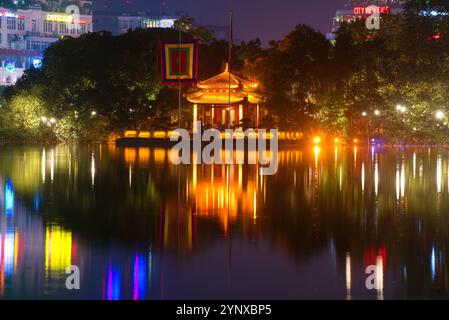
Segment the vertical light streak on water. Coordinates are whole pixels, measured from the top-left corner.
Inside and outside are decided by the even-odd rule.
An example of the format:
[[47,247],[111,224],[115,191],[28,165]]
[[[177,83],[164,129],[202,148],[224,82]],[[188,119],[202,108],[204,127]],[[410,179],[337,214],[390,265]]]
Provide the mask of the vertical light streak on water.
[[119,300],[121,295],[120,288],[120,272],[117,268],[113,268],[110,264],[108,272],[107,287],[107,294],[106,299],[109,300]]
[[151,282],[152,276],[152,251],[150,246],[150,248],[148,258],[148,280],[149,288],[151,288],[152,284],[152,280]]
[[257,213],[257,199],[256,192],[254,189],[253,198],[253,218],[254,224],[256,223]]
[[447,180],[448,178],[447,183],[447,191],[449,194],[449,165],[448,163],[447,172]]
[[128,173],[129,177],[128,178],[129,182],[128,180],[129,184],[129,188],[131,188],[132,184],[132,167],[130,163]]
[[375,170],[374,179],[375,193],[376,197],[378,194],[379,177],[378,162],[378,158],[376,154],[375,161]]
[[396,199],[399,200],[400,198],[400,174],[399,167],[397,164],[396,173]]
[[95,158],[93,153],[92,152],[91,161],[91,184],[92,188],[94,188],[95,182]]
[[242,164],[239,164],[238,167],[238,185],[240,191],[242,187],[243,173],[243,169]]
[[334,151],[334,159],[336,165],[338,162],[338,148],[339,147],[335,146]]
[[46,173],[46,153],[45,148],[43,148],[41,164],[42,178],[42,182],[45,183]]
[[297,178],[297,174],[295,169],[294,174],[294,188],[296,188]]
[[314,149],[314,170],[313,183],[313,187],[315,190],[318,189],[320,176],[318,163],[321,150],[319,146],[315,146]]
[[405,194],[405,165],[403,160],[402,159],[401,170],[401,197],[404,198]]
[[348,251],[346,254],[346,266],[345,270],[346,288],[346,299],[349,300],[351,299],[351,261],[350,254]]
[[413,177],[415,180],[416,172],[416,154],[414,151],[413,156]]
[[71,180],[72,164],[72,156],[70,152],[69,153],[68,167],[69,175],[69,181]]
[[315,146],[314,149],[314,161],[315,169],[317,169],[319,156],[320,152],[320,148],[319,146]]
[[365,182],[365,169],[364,162],[362,162],[361,177],[361,183],[362,193],[364,192]]
[[8,177],[8,179],[5,184],[4,197],[4,201],[5,213],[7,217],[9,217],[13,216],[14,212],[15,195],[14,191],[14,187],[12,182]]
[[3,276],[12,276],[14,273],[14,263],[15,241],[15,230],[10,231],[3,229],[3,235],[0,231],[0,256],[1,260],[0,269],[4,273]]
[[440,193],[442,192],[442,162],[441,155],[438,155],[437,162],[437,170],[436,174],[437,188],[437,192]]
[[383,260],[382,255],[378,254],[376,261],[376,275],[375,282],[376,280],[377,299],[379,300],[383,300],[384,298],[384,279]]
[[52,147],[51,151],[50,166],[50,170],[51,182],[53,182],[54,178],[54,164],[55,166],[54,160],[55,162],[54,155],[54,150]]
[[339,189],[341,192],[342,188],[342,164],[340,164],[339,171]]
[[146,292],[146,283],[147,279],[146,270],[146,260],[144,256],[136,254],[134,259],[133,282],[133,300],[137,300],[145,298]]
[[431,258],[430,264],[431,270],[431,274],[432,280],[435,280],[436,272],[436,258],[435,249],[435,245],[432,245]]

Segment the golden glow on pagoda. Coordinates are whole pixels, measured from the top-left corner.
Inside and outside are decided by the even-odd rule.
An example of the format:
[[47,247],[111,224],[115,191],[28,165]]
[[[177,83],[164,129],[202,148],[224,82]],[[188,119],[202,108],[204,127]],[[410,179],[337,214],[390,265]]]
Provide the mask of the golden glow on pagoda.
[[[231,104],[239,103],[246,100],[253,104],[258,104],[261,100],[261,96],[254,91],[259,87],[256,82],[244,79],[229,72],[229,68],[227,64],[224,72],[206,80],[200,82],[196,85],[198,90],[187,95],[187,100],[196,104],[228,104],[230,99]],[[229,94],[229,89],[231,89],[231,94]]]

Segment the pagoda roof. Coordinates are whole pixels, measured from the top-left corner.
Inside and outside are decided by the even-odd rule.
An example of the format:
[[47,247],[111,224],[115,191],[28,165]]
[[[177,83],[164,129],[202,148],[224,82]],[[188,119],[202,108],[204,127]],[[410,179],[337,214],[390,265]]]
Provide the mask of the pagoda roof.
[[[204,104],[228,104],[229,102],[232,104],[244,101],[246,99],[251,103],[258,104],[261,100],[261,96],[255,92],[258,86],[256,82],[242,78],[231,73],[229,70],[228,64],[226,64],[226,68],[222,73],[203,81],[199,82],[196,86],[198,90],[187,95],[187,100],[193,103]],[[231,90],[231,94],[229,94],[229,89]]]
[[225,69],[223,73],[221,73],[206,80],[202,81],[197,84],[197,87],[201,89],[228,89],[230,84],[230,89],[236,89],[242,87],[246,89],[257,89],[257,83],[239,77],[234,74],[230,73],[229,68],[227,63]]

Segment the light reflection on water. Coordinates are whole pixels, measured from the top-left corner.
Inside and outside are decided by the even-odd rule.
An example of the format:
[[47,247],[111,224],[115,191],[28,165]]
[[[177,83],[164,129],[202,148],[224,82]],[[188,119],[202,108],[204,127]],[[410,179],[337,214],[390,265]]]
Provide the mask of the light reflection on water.
[[[279,151],[279,170],[275,176],[261,176],[259,165],[210,165],[198,164],[175,166],[170,163],[170,151],[162,148],[117,148],[111,145],[91,146],[5,147],[0,152],[0,297],[5,298],[119,299],[230,298],[308,298],[369,299],[449,297],[446,247],[449,237],[449,152],[445,149],[427,149],[327,148],[313,147]],[[65,290],[65,268],[70,265],[78,265],[81,272],[81,291]],[[377,272],[376,289],[367,291],[365,268],[372,265]]]

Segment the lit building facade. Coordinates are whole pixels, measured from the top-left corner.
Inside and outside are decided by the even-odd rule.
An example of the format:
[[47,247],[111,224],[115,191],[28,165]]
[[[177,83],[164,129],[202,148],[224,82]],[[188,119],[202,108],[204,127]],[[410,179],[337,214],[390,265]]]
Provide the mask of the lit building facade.
[[22,75],[25,70],[31,67],[39,68],[41,64],[43,52],[49,46],[56,41],[65,36],[77,37],[93,31],[91,1],[85,1],[61,2],[48,0],[48,1],[23,2],[21,6],[8,8],[0,8],[0,85],[5,86],[14,84]]
[[180,18],[176,16],[170,16],[158,14],[154,14],[145,12],[133,13],[125,13],[95,12],[93,20],[94,28],[94,32],[107,30],[114,35],[119,35],[125,33],[130,29],[143,28],[174,28],[175,21]]
[[348,0],[347,3],[343,9],[337,10],[335,16],[332,20],[332,31],[327,34],[327,40],[335,40],[335,34],[344,22],[348,23],[356,21],[358,19],[365,18],[372,13],[368,8],[369,6],[374,5],[379,6],[379,14],[400,14],[404,11],[402,6],[404,2],[403,0]]

